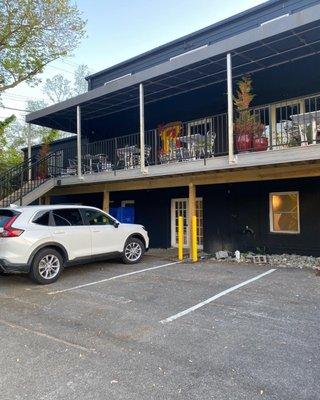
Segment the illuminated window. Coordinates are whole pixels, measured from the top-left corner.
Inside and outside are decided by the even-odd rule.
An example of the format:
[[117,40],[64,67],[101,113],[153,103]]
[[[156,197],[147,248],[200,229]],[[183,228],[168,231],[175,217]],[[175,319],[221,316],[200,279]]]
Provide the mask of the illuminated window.
[[278,193],[270,193],[270,231],[277,233],[284,233],[295,234],[300,233],[299,202],[299,192],[280,192]]

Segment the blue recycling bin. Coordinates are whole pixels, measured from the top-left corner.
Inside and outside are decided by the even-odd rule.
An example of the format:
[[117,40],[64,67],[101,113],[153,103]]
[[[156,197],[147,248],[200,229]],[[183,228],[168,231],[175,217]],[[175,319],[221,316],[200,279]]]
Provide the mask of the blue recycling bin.
[[110,209],[110,215],[117,219],[119,222],[124,223],[133,224],[134,222],[135,216],[135,212],[134,207],[114,207]]

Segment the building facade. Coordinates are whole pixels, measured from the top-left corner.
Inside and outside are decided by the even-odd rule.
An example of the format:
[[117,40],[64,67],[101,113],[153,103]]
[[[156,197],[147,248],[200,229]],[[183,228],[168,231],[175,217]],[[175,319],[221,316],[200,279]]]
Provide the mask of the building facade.
[[[103,208],[134,207],[135,222],[144,224],[150,232],[151,247],[169,247],[177,245],[177,217],[184,216],[185,248],[190,246],[190,218],[196,214],[198,222],[198,247],[209,253],[219,250],[264,251],[271,253],[290,253],[320,255],[320,216],[318,208],[320,197],[320,1],[272,0],[247,11],[88,77],[88,93],[28,115],[27,122],[76,133],[75,137],[53,145],[51,150],[54,157],[54,174],[51,169],[41,180],[37,169],[41,162],[33,160],[38,151],[35,147],[26,157],[24,177],[29,189],[18,199],[26,203],[45,195],[52,202],[82,203]],[[233,95],[246,77],[250,77],[254,98],[246,112],[255,129],[239,132],[240,113],[233,105]]]

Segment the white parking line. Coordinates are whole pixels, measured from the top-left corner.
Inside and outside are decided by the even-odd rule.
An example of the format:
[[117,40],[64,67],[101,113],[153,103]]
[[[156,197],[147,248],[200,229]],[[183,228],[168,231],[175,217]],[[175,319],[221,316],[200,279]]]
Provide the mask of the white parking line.
[[181,263],[183,261],[177,261],[175,262],[169,263],[162,265],[143,269],[119,275],[109,278],[104,279],[97,281],[72,287],[65,289],[49,292],[48,295],[53,295],[70,291],[90,286],[98,284],[109,281],[115,280],[121,278],[138,274],[149,271],[158,269],[177,264]]
[[242,287],[263,277],[277,270],[275,269],[271,269],[255,277],[241,283],[223,291],[210,298],[191,307],[159,322],[163,324],[171,322],[192,312],[202,307],[223,296]]

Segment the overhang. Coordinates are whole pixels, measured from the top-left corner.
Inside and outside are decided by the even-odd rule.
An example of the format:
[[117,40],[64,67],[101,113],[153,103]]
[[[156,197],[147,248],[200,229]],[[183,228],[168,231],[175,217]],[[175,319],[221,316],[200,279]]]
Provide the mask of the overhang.
[[145,96],[145,104],[153,103],[163,99],[226,81],[226,53],[232,53],[233,73],[234,78],[279,66],[319,54],[320,50],[320,4],[290,15],[284,15],[276,19],[263,24],[256,28],[228,38],[217,43],[205,46],[191,52],[180,55],[160,64],[121,79],[114,80],[103,86],[73,98],[27,115],[26,121],[35,124],[73,132],[75,131],[76,111],[76,106],[81,106],[82,118],[84,122],[108,116],[132,108],[138,107],[139,99],[138,85],[144,82]]

